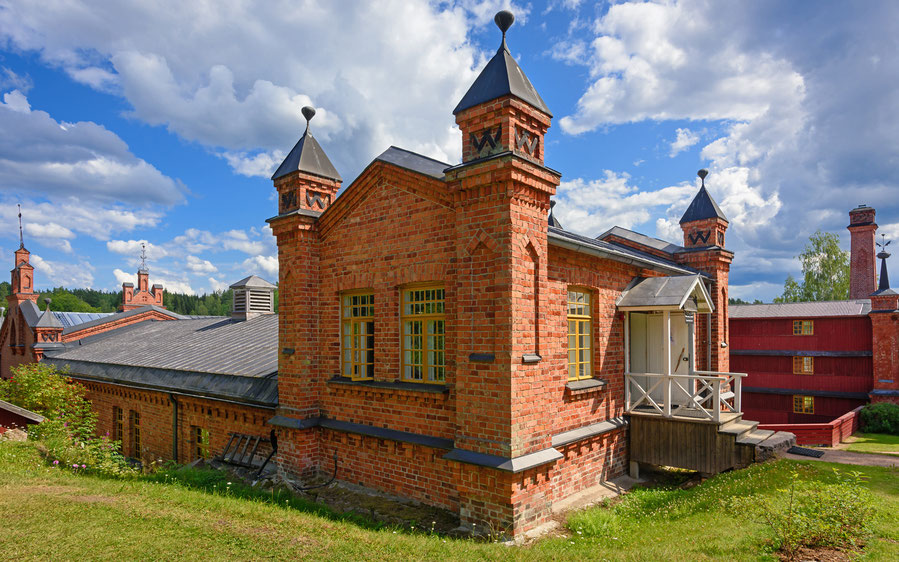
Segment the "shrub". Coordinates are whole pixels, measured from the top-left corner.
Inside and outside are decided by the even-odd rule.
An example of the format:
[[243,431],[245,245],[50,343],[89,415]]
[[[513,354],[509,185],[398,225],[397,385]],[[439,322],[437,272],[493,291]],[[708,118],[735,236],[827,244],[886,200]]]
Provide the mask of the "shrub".
[[802,547],[827,547],[841,549],[862,546],[870,533],[870,523],[873,516],[872,499],[869,491],[863,487],[860,472],[845,474],[834,468],[835,477],[832,482],[801,482],[798,474],[794,472],[789,489],[778,490],[782,493],[774,498],[762,497],[744,497],[731,501],[732,507],[745,511],[766,525],[774,536],[774,546],[789,560],[794,560]]
[[46,444],[48,460],[57,461],[54,466],[67,467],[79,472],[92,472],[110,475],[122,475],[134,472],[120,452],[120,443],[112,441],[107,437],[95,437],[97,419],[84,387],[61,374],[53,366],[37,363],[19,365],[12,369],[13,377],[7,380],[0,380],[0,398],[44,416],[46,421],[29,428],[29,438],[42,441]]
[[860,412],[860,418],[862,431],[869,433],[882,433],[895,435],[899,435],[899,405],[885,402],[866,405]]

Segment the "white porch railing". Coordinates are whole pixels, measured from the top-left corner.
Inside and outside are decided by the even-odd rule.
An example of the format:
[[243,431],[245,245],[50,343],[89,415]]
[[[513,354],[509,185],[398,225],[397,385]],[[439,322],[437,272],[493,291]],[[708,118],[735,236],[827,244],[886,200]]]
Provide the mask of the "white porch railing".
[[[748,375],[744,373],[723,373],[704,371],[695,371],[692,375],[644,373],[626,373],[625,397],[627,413],[633,413],[638,407],[645,406],[667,418],[678,416],[690,417],[720,422],[722,413],[741,413],[742,378]],[[659,401],[653,396],[660,397]]]

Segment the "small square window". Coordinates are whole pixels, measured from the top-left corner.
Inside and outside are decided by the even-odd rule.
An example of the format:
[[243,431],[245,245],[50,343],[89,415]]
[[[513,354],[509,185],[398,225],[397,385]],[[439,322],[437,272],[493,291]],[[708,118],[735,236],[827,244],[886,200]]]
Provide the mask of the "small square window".
[[814,331],[814,321],[810,320],[793,320],[793,335],[813,335]]
[[809,356],[793,356],[793,374],[814,374],[814,358]]
[[810,396],[795,395],[793,398],[793,409],[794,413],[805,414],[814,414],[814,397]]

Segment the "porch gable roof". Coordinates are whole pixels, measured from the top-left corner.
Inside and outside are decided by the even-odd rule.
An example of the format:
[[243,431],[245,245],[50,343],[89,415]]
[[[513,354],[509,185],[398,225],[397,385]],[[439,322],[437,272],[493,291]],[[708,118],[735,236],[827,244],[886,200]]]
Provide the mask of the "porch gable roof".
[[680,310],[688,307],[690,297],[695,297],[696,305],[694,312],[707,313],[714,311],[714,305],[709,294],[701,280],[700,274],[688,275],[645,278],[635,278],[618,299],[617,306],[619,310]]

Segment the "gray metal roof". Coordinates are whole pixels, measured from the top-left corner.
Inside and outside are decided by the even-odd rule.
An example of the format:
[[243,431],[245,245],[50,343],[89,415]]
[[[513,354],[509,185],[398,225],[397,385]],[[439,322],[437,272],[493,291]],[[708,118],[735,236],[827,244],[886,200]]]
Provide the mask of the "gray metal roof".
[[392,164],[404,169],[412,171],[438,179],[443,179],[445,170],[451,165],[395,146],[391,146],[374,160]]
[[698,270],[660,257],[625,246],[591,238],[553,227],[548,227],[548,243],[555,245],[613,260],[636,265],[665,273],[681,275],[704,274]]
[[290,152],[271,178],[273,180],[297,171],[308,173],[339,181],[342,179],[322,148],[312,135],[307,126],[307,130]]
[[251,275],[229,286],[231,289],[240,288],[277,289],[277,286],[255,275]]
[[684,249],[683,247],[657,238],[655,238],[620,227],[615,226],[610,229],[596,238],[600,240],[604,240],[611,236],[616,236],[652,248],[671,254]]
[[532,84],[510,53],[504,40],[498,51],[488,63],[454,110],[453,115],[457,114],[464,110],[494,99],[510,94],[551,116],[550,111]]
[[752,318],[785,318],[858,316],[866,316],[871,310],[870,299],[859,299],[855,300],[810,302],[740,305],[729,305],[729,317],[733,319]]
[[67,334],[106,323],[111,322],[152,311],[158,312],[174,319],[182,319],[187,318],[183,316],[163,308],[153,305],[147,305],[124,312],[120,312],[104,315],[98,315],[98,318],[75,325],[65,327],[62,334]]
[[51,353],[44,361],[59,367],[69,366],[76,377],[124,384],[254,403],[277,403],[278,315],[263,315],[245,322],[237,322],[225,317],[168,321],[147,321],[67,344],[65,350]]
[[699,191],[690,204],[679,222],[681,224],[698,220],[702,220],[712,218],[719,218],[728,222],[725,216],[717,204],[712,198],[703,184]]
[[700,275],[693,275],[641,278],[627,288],[621,295],[617,303],[618,308],[643,308],[662,309],[681,308],[691,295],[696,297],[699,304],[699,312],[708,312],[714,309],[709,296],[702,283]]
[[14,414],[36,423],[40,423],[44,421],[46,417],[2,400],[0,400],[0,409]]
[[19,309],[22,313],[27,325],[30,327],[34,327],[39,320],[42,314],[37,305],[33,301],[27,300],[19,303]]
[[102,319],[111,316],[116,313],[96,313],[74,312],[61,312],[53,311],[53,314],[62,325],[65,328],[76,326],[88,322]]

